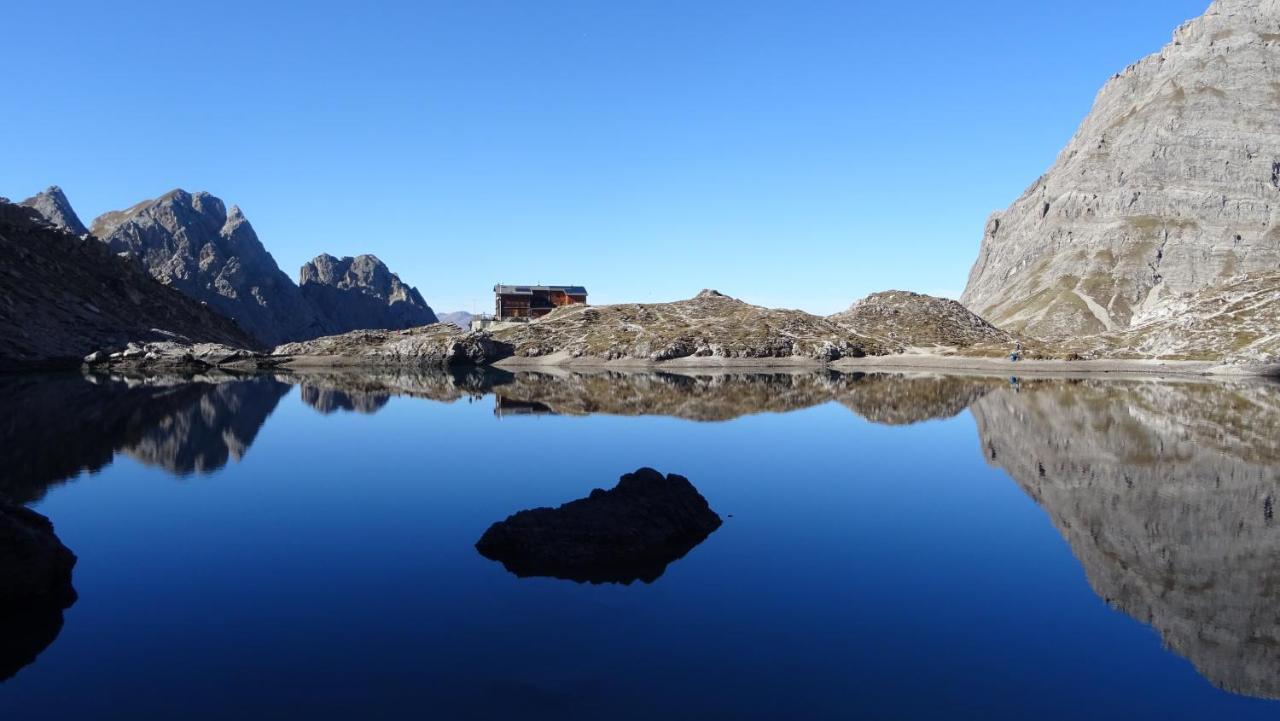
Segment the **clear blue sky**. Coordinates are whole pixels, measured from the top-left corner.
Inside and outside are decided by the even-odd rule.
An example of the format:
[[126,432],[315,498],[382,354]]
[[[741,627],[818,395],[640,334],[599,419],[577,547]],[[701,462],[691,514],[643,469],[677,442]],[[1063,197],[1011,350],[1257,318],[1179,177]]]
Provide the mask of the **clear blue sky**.
[[851,0],[568,1],[107,3],[96,1],[12,3],[0,52],[7,85],[0,107],[6,154],[0,165],[0,195],[20,199],[50,184],[61,184],[84,220],[179,187],[209,191],[242,208],[287,274],[316,254],[376,253],[441,311],[488,307],[494,282],[585,283],[596,303],[678,299],[710,286],[757,303],[832,313],[869,292],[891,288],[958,294],[975,257],[987,214],[1006,205],[1051,164],[1109,76],[1166,43],[1177,24],[1204,11],[1209,0],[1116,0],[863,3]]

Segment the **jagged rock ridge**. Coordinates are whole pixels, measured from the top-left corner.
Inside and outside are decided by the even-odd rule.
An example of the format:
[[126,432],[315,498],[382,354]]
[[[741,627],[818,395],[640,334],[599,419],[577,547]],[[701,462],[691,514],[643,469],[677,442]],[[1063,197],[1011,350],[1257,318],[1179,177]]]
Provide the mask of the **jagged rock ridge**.
[[372,255],[338,258],[324,253],[303,266],[300,272],[301,295],[326,319],[330,332],[341,333],[359,329],[404,329],[436,323],[437,317],[417,289],[407,285],[380,260]]
[[1050,170],[1031,185],[1009,209],[991,216],[962,302],[1000,327],[1046,338],[1121,330],[1142,322],[1171,299],[1248,273],[1275,269],[1280,262],[1280,116],[1280,7],[1275,0],[1216,0],[1202,17],[1180,26],[1165,49],[1125,69],[1105,84],[1092,110]]

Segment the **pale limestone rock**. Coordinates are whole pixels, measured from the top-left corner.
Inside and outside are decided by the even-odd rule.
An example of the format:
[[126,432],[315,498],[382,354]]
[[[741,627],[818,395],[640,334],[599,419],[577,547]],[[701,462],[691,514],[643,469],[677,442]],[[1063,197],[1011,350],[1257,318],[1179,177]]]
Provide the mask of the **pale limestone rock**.
[[1163,304],[1188,292],[1223,283],[1241,274],[1274,269],[1280,262],[1280,3],[1276,0],[1216,0],[1204,16],[1180,26],[1168,47],[1115,75],[1101,91],[1092,110],[1053,167],[1007,210],[991,216],[962,301],[971,309],[1000,327],[1046,338],[1121,330],[1161,313]]

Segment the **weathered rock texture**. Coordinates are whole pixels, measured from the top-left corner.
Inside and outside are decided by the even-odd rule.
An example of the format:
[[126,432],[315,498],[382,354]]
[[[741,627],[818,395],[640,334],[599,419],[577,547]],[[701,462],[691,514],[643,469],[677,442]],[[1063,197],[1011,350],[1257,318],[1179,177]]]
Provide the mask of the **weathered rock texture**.
[[417,289],[405,284],[374,255],[338,258],[323,253],[303,266],[300,272],[301,295],[327,320],[327,330],[332,333],[341,333],[359,329],[404,329],[437,323],[437,317]]
[[56,185],[50,187],[38,194],[22,201],[20,205],[34,209],[46,220],[54,226],[77,236],[83,236],[89,232],[76,214],[62,190]]
[[267,346],[290,340],[320,336],[330,330],[315,308],[303,298],[297,286],[277,266],[238,207],[227,210],[221,200],[207,193],[175,190],[154,200],[142,202],[124,211],[107,213],[94,220],[91,231],[114,252],[135,256],[153,277],[235,320],[247,332]]
[[752,305],[708,289],[690,300],[653,304],[627,304],[592,307],[578,305],[561,308],[536,321],[494,332],[494,339],[510,345],[516,358],[542,358],[553,355],[566,362],[575,360],[660,362],[688,358],[731,360],[787,360],[826,362],[848,357],[883,354],[891,350],[883,344],[829,320],[799,311],[770,309]]
[[254,344],[234,323],[184,295],[155,281],[132,262],[116,257],[101,244],[83,240],[45,223],[34,209],[0,202],[0,303],[0,369],[79,364],[84,356],[97,350],[119,350],[132,341],[158,341],[215,342],[244,348]]
[[957,301],[904,291],[888,291],[874,294],[854,304],[846,311],[829,316],[829,320],[877,340],[888,347],[898,345],[930,352],[959,350],[1007,352],[1017,339],[1009,333],[997,328],[970,311]]
[[1251,274],[1168,301],[1160,309],[1126,329],[1070,340],[1062,345],[1085,357],[1144,358],[1217,361],[1244,366],[1256,366],[1262,370],[1280,360],[1280,272]]
[[971,407],[988,462],[1001,467],[1043,508],[1082,564],[1094,591],[1110,605],[1157,629],[1169,648],[1187,658],[1207,680],[1228,691],[1271,698],[1280,697],[1280,531],[1274,511],[1280,492],[1280,386],[1270,384],[1142,383],[1041,381],[989,393]]
[[314,365],[389,366],[417,367],[485,364],[510,356],[510,348],[496,342],[486,333],[467,333],[450,324],[436,324],[428,326],[397,331],[385,330],[365,330],[282,345],[275,348],[272,355],[284,363],[310,364]]
[[553,508],[526,509],[490,526],[475,546],[487,558],[499,561],[516,576],[546,576],[593,583],[630,583],[637,579],[649,583],[660,577],[670,563],[682,557],[723,523],[696,488],[683,476],[665,475],[647,467],[621,477],[616,487],[607,491],[595,488],[588,497]]
[[1241,274],[1275,269],[1280,262],[1280,60],[1280,5],[1274,0],[1216,0],[1204,16],[1180,26],[1168,47],[1118,73],[1101,91],[1093,109],[1050,170],[1028,188],[1009,209],[991,216],[962,302],[1000,327],[1043,337],[1081,335],[1136,326],[1181,294],[1218,284]]

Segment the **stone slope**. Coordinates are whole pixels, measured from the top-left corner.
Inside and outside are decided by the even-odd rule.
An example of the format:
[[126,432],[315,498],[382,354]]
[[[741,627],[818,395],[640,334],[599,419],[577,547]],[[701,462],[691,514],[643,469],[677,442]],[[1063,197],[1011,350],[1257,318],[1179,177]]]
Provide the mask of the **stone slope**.
[[923,350],[989,348],[1007,352],[1018,340],[1011,334],[997,328],[955,301],[904,291],[888,291],[874,294],[852,305],[848,310],[829,316],[828,320],[880,341],[886,345],[902,345]]
[[153,277],[235,320],[247,332],[267,346],[294,339],[320,336],[331,330],[263,246],[247,219],[235,205],[228,211],[221,200],[205,192],[191,193],[177,189],[156,199],[140,203],[126,210],[107,213],[94,220],[91,231],[114,252],[135,256]]
[[516,358],[532,359],[556,355],[567,361],[579,360],[660,362],[689,358],[720,360],[791,360],[825,362],[845,357],[885,354],[895,348],[826,319],[795,310],[770,309],[752,305],[707,289],[692,299],[668,303],[563,307],[536,321],[496,331],[493,339],[511,346]]
[[67,231],[76,236],[83,236],[89,232],[71,206],[61,188],[55,185],[50,187],[34,196],[23,200],[19,204],[34,209],[45,219],[56,227]]
[[1202,17],[1180,26],[1165,49],[1125,69],[1105,84],[1092,110],[1050,170],[1028,188],[1009,209],[992,215],[962,300],[969,308],[1002,328],[1042,337],[1069,336],[1125,329],[1157,312],[1164,302],[1242,274],[1272,269],[1280,263],[1280,105],[1280,4],[1274,0],[1216,0]]
[[104,245],[79,238],[51,226],[34,210],[0,201],[0,256],[6,258],[0,272],[0,367],[10,369],[33,366],[78,365],[85,355],[102,349],[121,348],[132,341],[162,341],[179,339],[220,343],[240,347],[253,347],[254,341],[229,320],[184,295],[155,281],[135,264],[112,254]]
[[1079,339],[1069,343],[1082,357],[1151,358],[1173,360],[1205,360],[1262,367],[1276,364],[1280,359],[1280,271],[1252,274],[1169,301],[1156,313],[1127,329]]
[[299,280],[302,296],[326,319],[329,332],[340,333],[360,329],[403,329],[437,323],[437,317],[417,289],[407,285],[380,260],[372,255],[337,258],[323,253],[301,267]]

